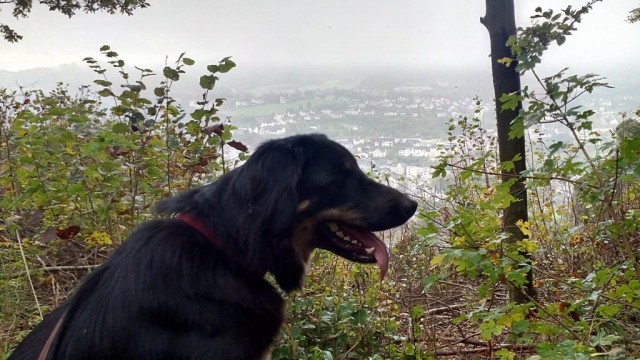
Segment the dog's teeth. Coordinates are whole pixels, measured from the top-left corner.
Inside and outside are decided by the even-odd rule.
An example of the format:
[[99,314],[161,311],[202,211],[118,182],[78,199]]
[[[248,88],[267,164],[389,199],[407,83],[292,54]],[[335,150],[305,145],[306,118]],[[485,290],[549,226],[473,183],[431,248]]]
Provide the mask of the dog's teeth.
[[371,248],[367,248],[364,250],[368,253],[366,254],[373,254],[375,251],[375,247],[369,247]]
[[333,223],[329,223],[328,225],[330,230],[334,232],[338,232],[339,228],[337,224]]

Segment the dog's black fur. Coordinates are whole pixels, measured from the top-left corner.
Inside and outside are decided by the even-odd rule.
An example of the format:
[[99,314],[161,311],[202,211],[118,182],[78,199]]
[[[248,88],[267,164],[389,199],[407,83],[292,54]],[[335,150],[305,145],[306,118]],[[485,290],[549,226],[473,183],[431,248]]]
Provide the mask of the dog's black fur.
[[360,171],[354,158],[345,148],[321,135],[300,135],[265,143],[259,147],[246,163],[207,186],[187,191],[176,197],[162,201],[156,208],[160,214],[190,214],[215,233],[221,245],[215,245],[192,226],[174,218],[151,221],[141,225],[107,261],[86,278],[70,300],[47,316],[13,353],[9,360],[36,359],[57,322],[64,313],[65,318],[48,355],[49,360],[178,359],[260,359],[268,357],[269,348],[283,321],[283,300],[274,287],[263,278],[269,271],[283,290],[288,292],[300,287],[313,248],[324,248],[357,262],[382,262],[359,246],[349,245],[332,236],[327,224],[336,223],[356,234],[387,229],[405,223],[415,211],[416,203],[399,192],[370,180]]

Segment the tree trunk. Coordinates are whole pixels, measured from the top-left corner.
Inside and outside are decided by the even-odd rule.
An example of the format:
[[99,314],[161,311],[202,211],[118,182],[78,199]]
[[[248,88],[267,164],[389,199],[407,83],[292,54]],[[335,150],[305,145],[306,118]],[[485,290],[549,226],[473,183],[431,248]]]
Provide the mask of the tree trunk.
[[[521,159],[514,162],[514,168],[509,171],[502,170],[502,182],[508,181],[516,176],[518,180],[510,187],[510,193],[516,200],[505,209],[503,215],[503,229],[510,234],[507,242],[514,243],[526,238],[515,223],[519,220],[528,221],[527,205],[527,192],[525,186],[524,179],[518,176],[526,169],[525,142],[524,135],[509,140],[509,132],[513,121],[517,116],[522,107],[521,101],[514,110],[501,110],[501,94],[521,92],[520,76],[515,69],[517,64],[514,60],[508,67],[497,61],[502,58],[512,58],[512,54],[506,43],[510,36],[516,34],[516,30],[513,0],[486,0],[486,15],[479,20],[489,31],[491,46],[491,58],[497,122],[497,130],[500,162],[512,161],[519,154]],[[527,283],[521,288],[510,285],[510,299],[519,304],[528,302],[534,295],[532,269],[527,274]],[[530,254],[524,254],[530,266]]]

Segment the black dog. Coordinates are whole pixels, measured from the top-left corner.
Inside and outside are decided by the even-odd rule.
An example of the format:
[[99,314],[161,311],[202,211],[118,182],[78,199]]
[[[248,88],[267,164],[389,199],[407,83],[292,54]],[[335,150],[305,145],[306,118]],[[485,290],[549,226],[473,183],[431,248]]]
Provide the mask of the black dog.
[[269,359],[270,347],[283,321],[283,299],[264,277],[269,271],[281,288],[287,292],[300,288],[311,253],[316,248],[325,249],[352,261],[379,264],[383,277],[388,263],[388,249],[371,231],[385,230],[405,223],[416,210],[417,203],[395,190],[372,181],[360,171],[355,159],[345,148],[321,135],[300,135],[265,143],[259,147],[246,163],[207,186],[187,191],[176,197],[162,201],[157,207],[158,213],[177,216],[142,224],[107,261],[87,277],[70,300],[45,318],[14,352],[10,359],[90,360],[139,359]]

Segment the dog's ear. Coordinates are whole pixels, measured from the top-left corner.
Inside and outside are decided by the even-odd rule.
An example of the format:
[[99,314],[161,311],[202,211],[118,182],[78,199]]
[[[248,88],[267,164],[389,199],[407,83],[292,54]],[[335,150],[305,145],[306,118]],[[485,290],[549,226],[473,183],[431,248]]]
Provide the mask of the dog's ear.
[[297,191],[298,183],[305,165],[304,144],[281,140],[268,142],[258,148],[242,168],[242,172],[235,178],[235,192],[244,191],[244,197],[248,204],[249,209],[245,223],[252,225],[248,227],[252,233],[247,236],[250,262],[273,274],[280,287],[287,292],[300,287],[305,270],[304,260],[296,253],[292,243],[291,232],[296,220],[299,200]]
[[303,167],[303,157],[300,149],[287,142],[281,141],[272,141],[264,144],[258,148],[245,165],[241,167],[242,171],[236,178],[235,190],[243,194],[243,198],[248,204],[250,216],[259,223],[262,233],[274,236],[288,235],[297,213],[297,205],[298,201],[297,186]]

